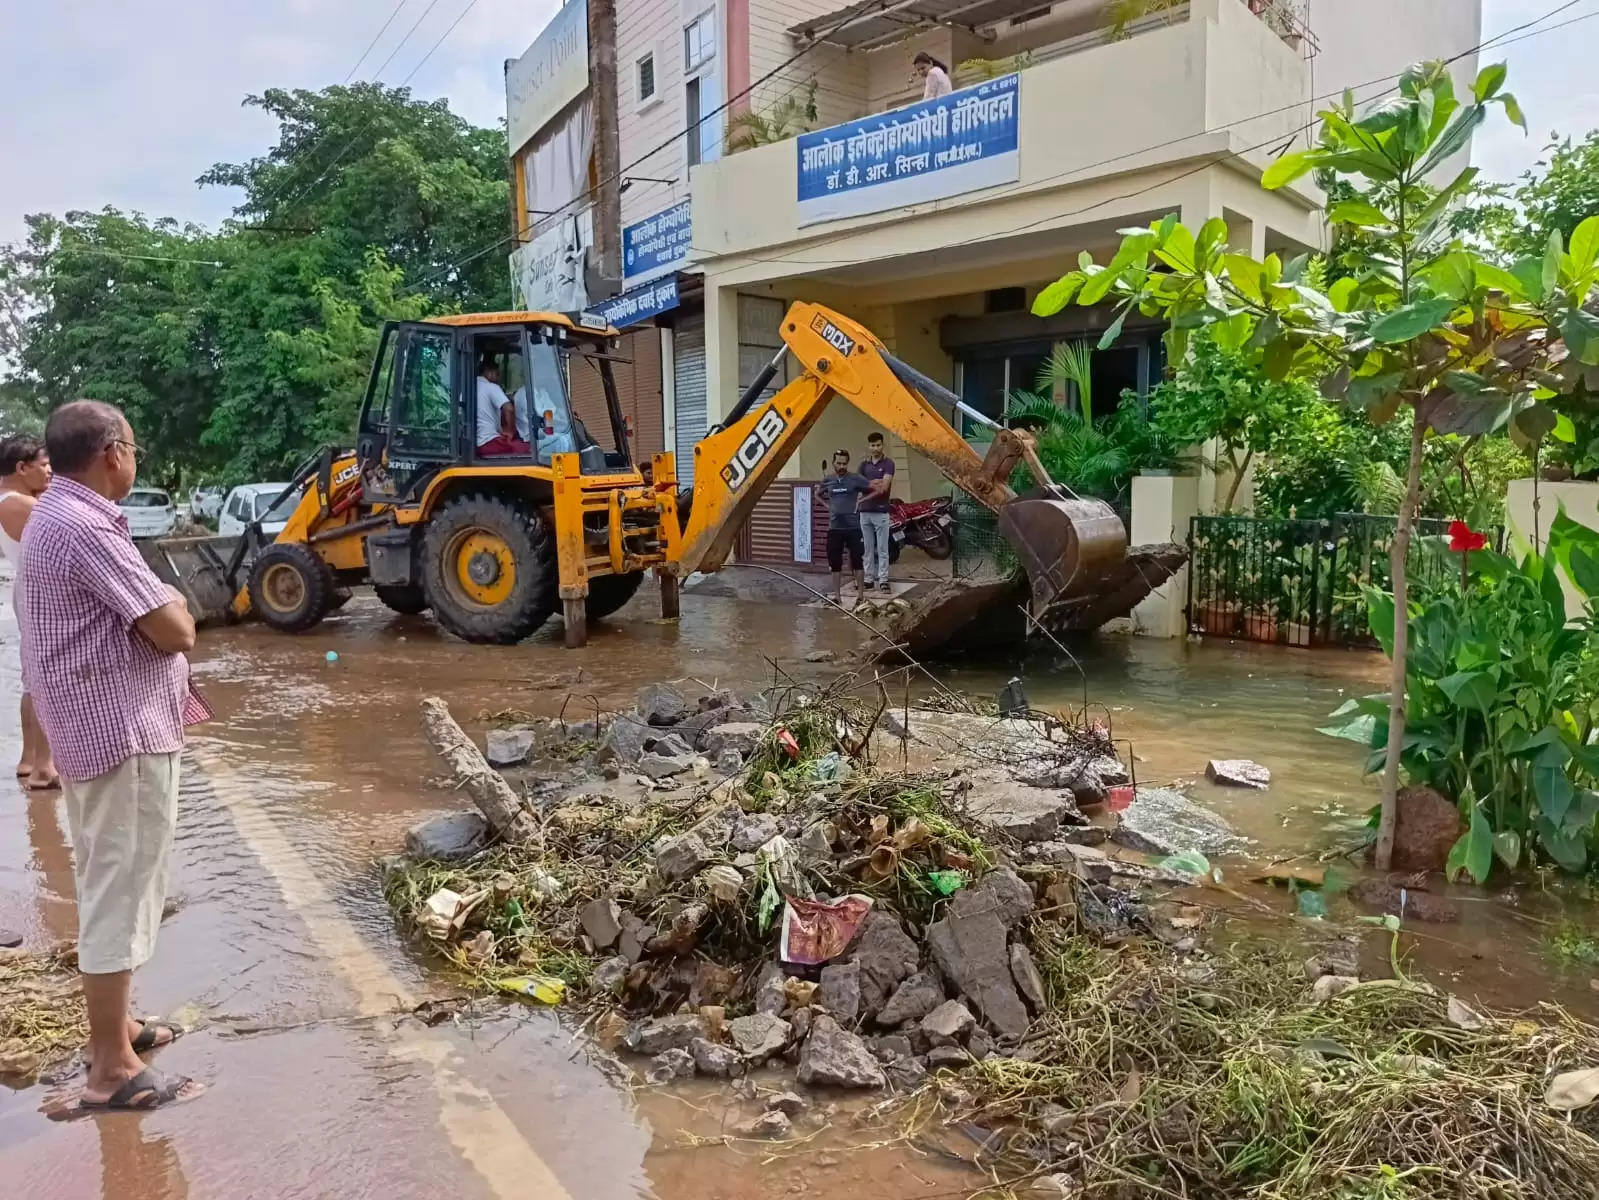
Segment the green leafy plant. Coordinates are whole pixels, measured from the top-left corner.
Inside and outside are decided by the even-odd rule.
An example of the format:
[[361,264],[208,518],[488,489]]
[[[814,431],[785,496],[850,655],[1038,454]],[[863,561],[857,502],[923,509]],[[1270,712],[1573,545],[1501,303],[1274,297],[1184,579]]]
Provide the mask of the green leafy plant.
[[[1504,428],[1523,446],[1535,445],[1559,425],[1560,408],[1582,409],[1599,393],[1599,317],[1587,309],[1599,280],[1599,217],[1581,223],[1567,243],[1555,232],[1539,255],[1506,270],[1452,236],[1448,217],[1477,175],[1470,167],[1436,191],[1425,180],[1463,147],[1496,106],[1524,127],[1519,105],[1504,88],[1508,69],[1501,63],[1485,67],[1462,100],[1445,63],[1414,66],[1401,77],[1397,94],[1357,114],[1352,96],[1323,114],[1320,145],[1285,155],[1264,172],[1262,184],[1279,189],[1314,171],[1362,181],[1363,197],[1341,201],[1329,215],[1335,221],[1373,231],[1357,271],[1318,288],[1308,256],[1285,263],[1275,254],[1260,260],[1230,251],[1226,223],[1218,218],[1191,232],[1172,215],[1145,228],[1124,230],[1122,245],[1106,265],[1089,256],[1035,298],[1034,313],[1048,317],[1071,303],[1090,306],[1114,297],[1120,304],[1102,344],[1115,341],[1130,310],[1167,317],[1169,358],[1182,361],[1195,329],[1225,327],[1232,344],[1247,348],[1269,379],[1320,378],[1324,393],[1386,424],[1404,407],[1413,414],[1406,480],[1391,551],[1397,610],[1408,613],[1407,558],[1420,501],[1427,439],[1436,433],[1478,437]],[[1407,621],[1397,625],[1376,862],[1385,870],[1391,861],[1401,756],[1405,745]]]
[[817,97],[818,83],[813,76],[800,92],[791,91],[763,110],[747,109],[732,114],[728,120],[724,146],[729,154],[787,140],[813,128],[818,119]]
[[995,59],[976,57],[963,60],[957,64],[955,73],[961,87],[994,79],[1023,70],[1032,65],[1034,58],[1032,51],[1024,51],[1013,55]]
[[[1519,562],[1486,548],[1462,523],[1448,539],[1430,539],[1426,551],[1458,559],[1465,585],[1437,589],[1409,607],[1405,737],[1400,760],[1405,777],[1458,801],[1466,829],[1449,857],[1448,872],[1484,881],[1496,858],[1510,869],[1534,857],[1580,872],[1599,849],[1599,747],[1588,744],[1599,714],[1599,635],[1592,603],[1599,595],[1599,536],[1561,514],[1555,520],[1546,552],[1530,553]],[[1333,715],[1342,722],[1323,731],[1371,747],[1368,770],[1378,770],[1387,756],[1389,697],[1375,696],[1351,701]],[[1367,598],[1373,631],[1389,654],[1394,653],[1396,609],[1392,596],[1372,588]],[[1568,577],[1587,602],[1582,616],[1569,622],[1560,575]]]
[[1131,25],[1148,17],[1161,16],[1169,23],[1175,21],[1178,10],[1186,6],[1187,0],[1109,0],[1104,9],[1104,26],[1107,38],[1112,41],[1122,40],[1131,35]]

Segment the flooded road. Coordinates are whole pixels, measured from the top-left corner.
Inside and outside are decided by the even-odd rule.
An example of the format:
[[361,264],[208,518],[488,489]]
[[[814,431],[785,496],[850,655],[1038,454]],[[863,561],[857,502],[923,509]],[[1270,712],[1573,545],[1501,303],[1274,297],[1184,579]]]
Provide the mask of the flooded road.
[[[629,703],[640,683],[665,678],[749,691],[771,684],[778,668],[818,677],[827,668],[795,666],[809,649],[852,649],[859,628],[829,611],[685,597],[682,623],[657,623],[647,596],[575,652],[562,649],[558,622],[516,649],[464,645],[361,596],[311,634],[289,638],[256,626],[203,633],[194,672],[219,717],[196,731],[186,763],[171,907],[155,958],[135,980],[140,1010],[181,1016],[201,1027],[158,1058],[160,1065],[209,1082],[205,1098],[171,1111],[60,1122],[41,1112],[70,1094],[74,1081],[0,1093],[0,1177],[16,1197],[543,1197],[737,1200],[744,1197],[965,1197],[983,1177],[840,1111],[810,1140],[785,1146],[715,1140],[724,1118],[715,1092],[631,1092],[614,1081],[551,1013],[489,1003],[473,1019],[427,1028],[407,1014],[422,1000],[458,994],[447,979],[425,970],[398,937],[378,890],[374,860],[397,850],[410,823],[465,805],[439,782],[440,764],[420,735],[418,699],[439,693],[469,730],[502,709],[578,718]],[[1200,778],[1207,757],[1256,757],[1275,772],[1271,793],[1238,795],[1197,783],[1193,792],[1253,839],[1246,856],[1265,861],[1321,844],[1330,811],[1362,812],[1376,792],[1358,776],[1360,752],[1312,731],[1347,696],[1375,690],[1382,662],[1370,656],[1102,639],[1084,663],[1091,701],[1108,708],[1118,736],[1132,739],[1141,779]],[[75,933],[70,855],[58,799],[0,784],[0,925],[20,929],[32,945]],[[1534,926],[1480,902],[1462,926],[1440,931],[1435,963],[1490,982],[1521,979],[1515,1002],[1529,1002],[1528,971],[1549,975]],[[1035,707],[1079,708],[1083,681],[1070,664],[1033,661],[1025,677]],[[15,639],[8,602],[0,611],[0,754],[17,747]],[[966,668],[941,673],[953,687],[992,694],[1010,675]],[[1547,980],[1579,1000],[1593,996],[1585,978]],[[1522,907],[1543,921],[1551,903],[1529,897]]]

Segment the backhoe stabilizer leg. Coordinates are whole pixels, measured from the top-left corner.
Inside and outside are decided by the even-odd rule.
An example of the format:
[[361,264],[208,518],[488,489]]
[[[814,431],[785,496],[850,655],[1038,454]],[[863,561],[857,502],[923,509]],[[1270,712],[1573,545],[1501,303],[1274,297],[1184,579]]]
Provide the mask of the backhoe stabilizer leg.
[[580,648],[587,644],[587,623],[586,598],[564,598],[562,604],[565,629],[564,636],[564,643],[567,648]]
[[680,615],[680,599],[679,582],[676,576],[665,570],[657,568],[657,574],[659,578],[661,615],[663,619],[676,620]]

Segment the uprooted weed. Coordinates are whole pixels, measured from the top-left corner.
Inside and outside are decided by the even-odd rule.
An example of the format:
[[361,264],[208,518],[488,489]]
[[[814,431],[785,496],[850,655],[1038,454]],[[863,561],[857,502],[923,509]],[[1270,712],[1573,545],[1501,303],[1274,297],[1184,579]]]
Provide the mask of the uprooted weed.
[[1236,943],[1202,962],[1183,961],[1148,942],[1104,950],[1051,925],[1034,931],[1035,951],[1052,1003],[1026,1061],[997,1057],[967,1068],[961,1077],[985,1115],[1012,1130],[1005,1155],[1014,1173],[1063,1172],[1079,1182],[1085,1197],[1204,1196],[1291,1200],[1463,1196],[1511,1200],[1591,1194],[1599,1170],[1599,1118],[1584,1112],[1570,1122],[1543,1103],[1552,1074],[1599,1064],[1599,1031],[1552,1007],[1533,1020],[1491,1019],[1472,1032],[1449,1020],[1447,997],[1419,986],[1377,981],[1315,1005],[1290,947]]
[[87,1039],[86,1009],[72,956],[3,951],[0,958],[0,1078],[27,1078],[69,1055]]

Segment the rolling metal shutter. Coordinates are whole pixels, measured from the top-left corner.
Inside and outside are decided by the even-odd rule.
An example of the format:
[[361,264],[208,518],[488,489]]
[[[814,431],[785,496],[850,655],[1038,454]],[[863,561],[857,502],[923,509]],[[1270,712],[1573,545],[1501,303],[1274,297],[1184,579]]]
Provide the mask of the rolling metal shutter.
[[705,358],[705,335],[703,317],[680,322],[674,330],[675,437],[676,471],[680,484],[691,485],[694,479],[694,446],[705,437],[708,427]]

